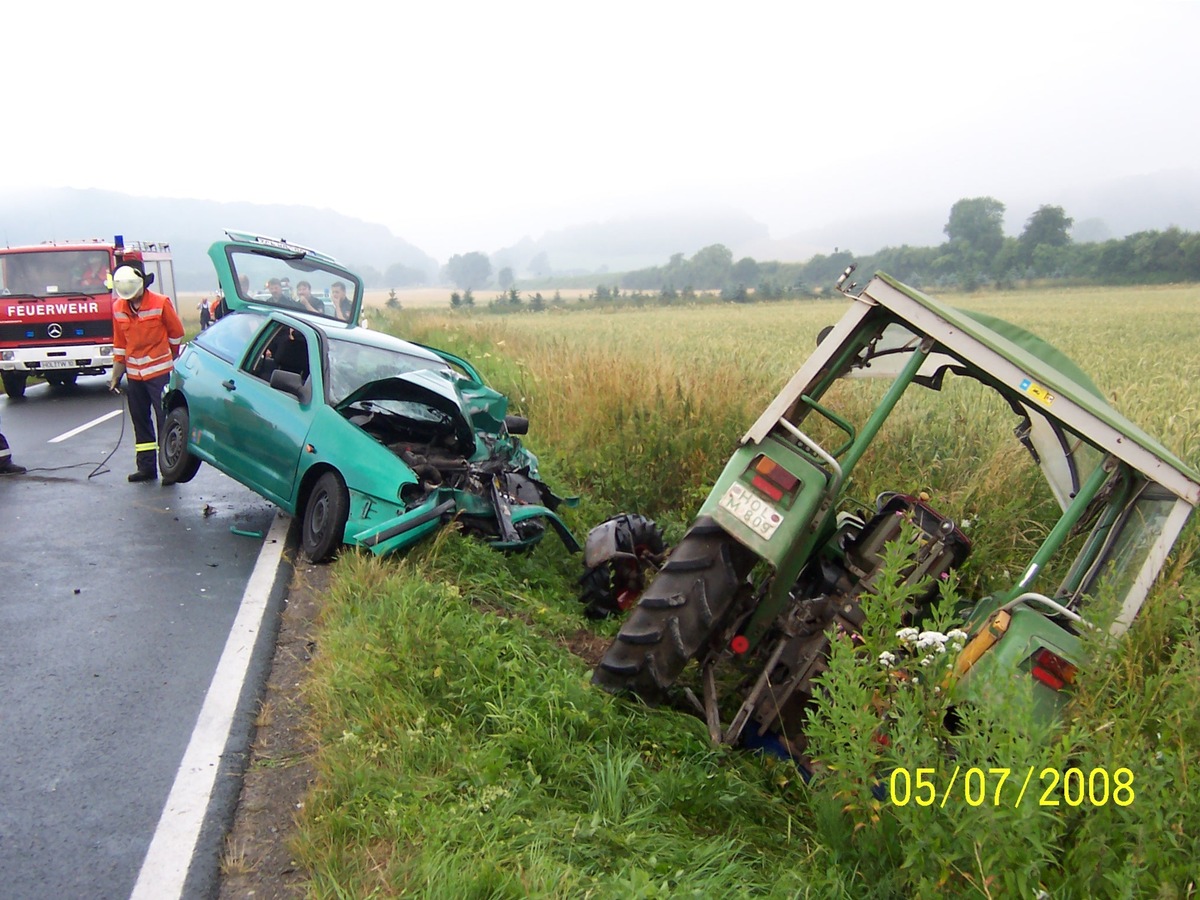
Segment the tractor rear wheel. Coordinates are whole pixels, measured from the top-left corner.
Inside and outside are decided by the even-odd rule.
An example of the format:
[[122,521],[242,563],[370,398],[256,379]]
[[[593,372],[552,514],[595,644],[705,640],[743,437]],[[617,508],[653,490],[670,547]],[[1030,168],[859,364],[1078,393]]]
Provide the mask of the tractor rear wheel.
[[722,625],[733,605],[740,584],[756,558],[710,518],[704,516],[693,525],[657,574],[594,672],[592,682],[610,692],[630,691],[650,702],[659,702],[683,670],[688,661],[699,654]]

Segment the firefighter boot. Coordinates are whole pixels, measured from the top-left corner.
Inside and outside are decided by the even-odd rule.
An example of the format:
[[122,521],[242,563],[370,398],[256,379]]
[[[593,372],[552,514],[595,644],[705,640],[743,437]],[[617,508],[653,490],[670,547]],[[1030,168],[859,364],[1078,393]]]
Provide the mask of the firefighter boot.
[[0,475],[17,475],[26,473],[26,468],[13,463],[11,457],[11,451],[7,442],[3,435],[4,434],[0,434]]
[[147,482],[157,480],[156,462],[158,451],[149,449],[139,449],[136,454],[137,470],[127,477],[127,481],[131,483]]

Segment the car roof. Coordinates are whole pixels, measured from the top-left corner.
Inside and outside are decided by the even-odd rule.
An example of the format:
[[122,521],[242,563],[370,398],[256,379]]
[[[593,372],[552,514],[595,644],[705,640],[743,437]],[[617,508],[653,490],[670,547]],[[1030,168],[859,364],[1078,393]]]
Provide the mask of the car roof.
[[248,305],[244,311],[267,315],[280,321],[297,320],[321,332],[328,338],[373,347],[388,349],[429,360],[440,368],[445,367],[449,364],[439,355],[422,346],[392,335],[339,321],[335,321],[318,315],[266,306]]

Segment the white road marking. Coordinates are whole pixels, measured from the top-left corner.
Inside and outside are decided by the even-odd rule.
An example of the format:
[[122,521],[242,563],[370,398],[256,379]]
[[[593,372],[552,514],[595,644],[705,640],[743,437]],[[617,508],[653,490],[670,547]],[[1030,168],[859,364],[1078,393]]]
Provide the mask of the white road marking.
[[64,441],[81,433],[114,417],[122,414],[123,409],[117,409],[90,421],[78,427],[50,439],[48,443],[58,443]]
[[160,900],[181,897],[226,745],[281,556],[290,519],[278,512],[258,557],[190,739],[131,896],[131,900]]

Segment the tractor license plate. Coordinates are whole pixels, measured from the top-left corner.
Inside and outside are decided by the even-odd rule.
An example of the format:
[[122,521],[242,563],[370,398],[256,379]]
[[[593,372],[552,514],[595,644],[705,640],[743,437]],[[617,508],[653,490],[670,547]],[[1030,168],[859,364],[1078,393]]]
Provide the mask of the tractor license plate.
[[64,360],[46,360],[41,363],[40,368],[46,369],[70,368],[74,367],[74,360],[62,359]]
[[739,520],[764,539],[771,539],[783,519],[782,515],[766,501],[759,497],[740,483],[734,482],[719,500],[719,505],[730,512]]

